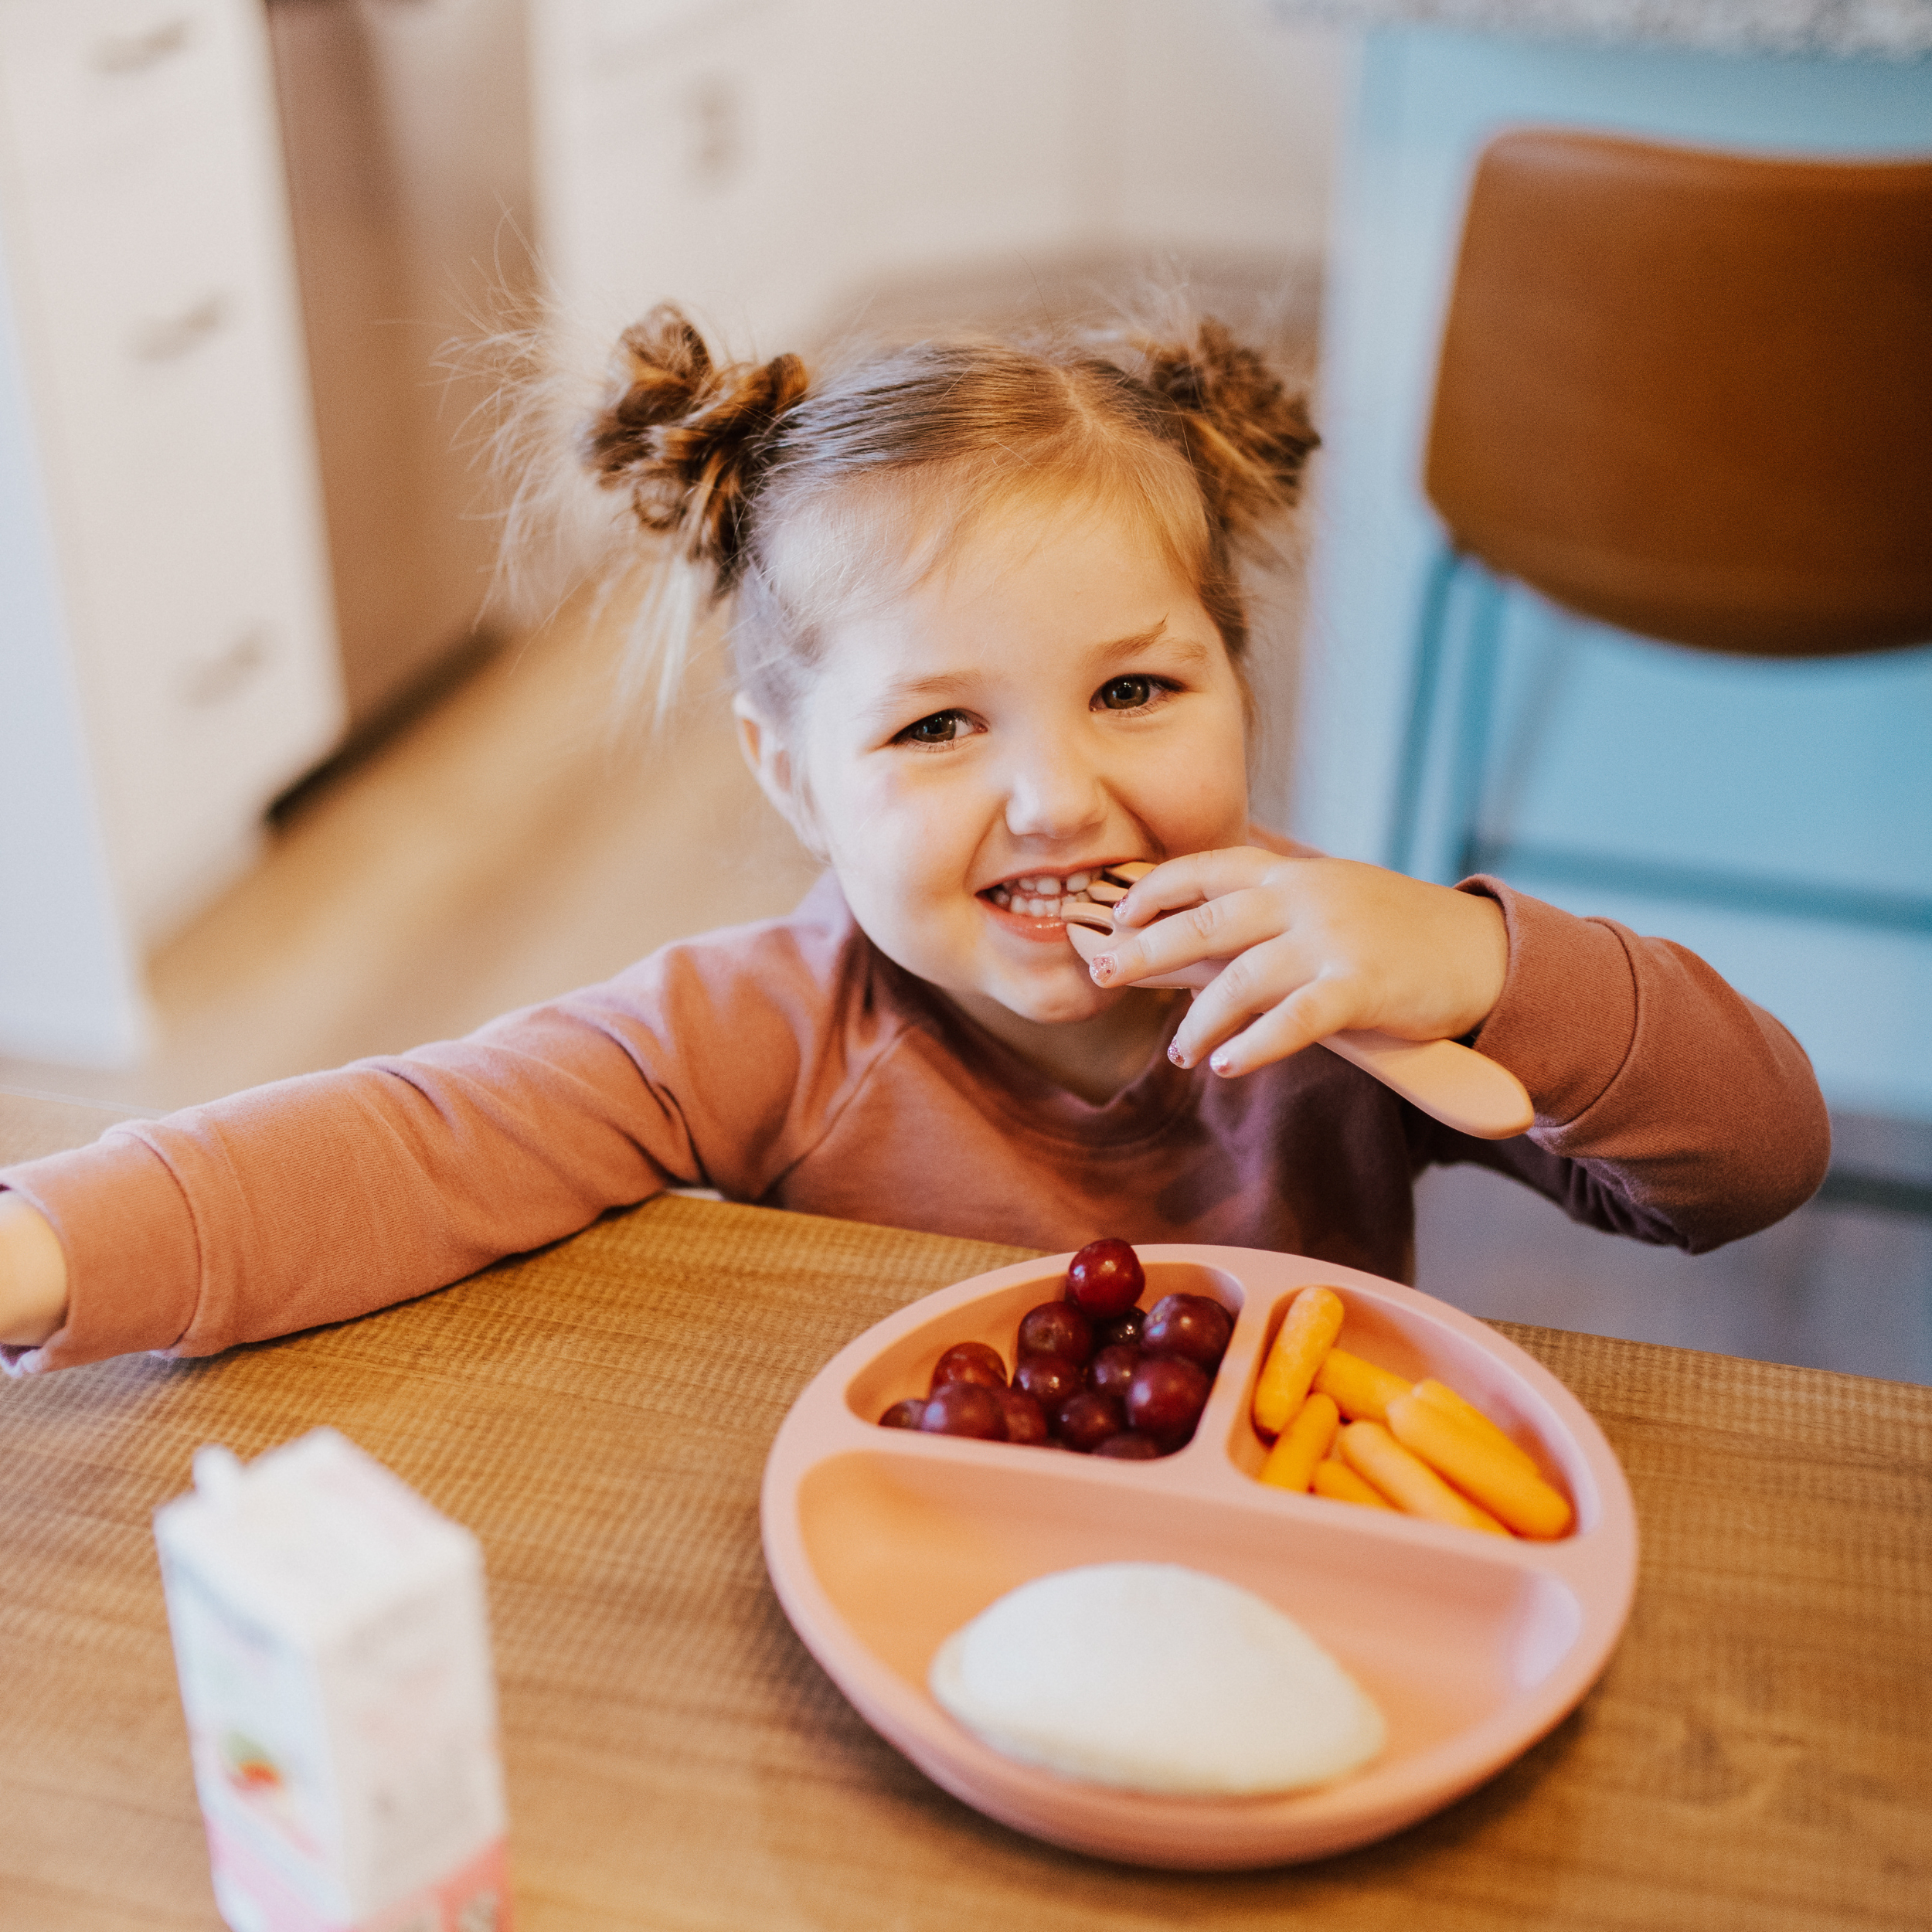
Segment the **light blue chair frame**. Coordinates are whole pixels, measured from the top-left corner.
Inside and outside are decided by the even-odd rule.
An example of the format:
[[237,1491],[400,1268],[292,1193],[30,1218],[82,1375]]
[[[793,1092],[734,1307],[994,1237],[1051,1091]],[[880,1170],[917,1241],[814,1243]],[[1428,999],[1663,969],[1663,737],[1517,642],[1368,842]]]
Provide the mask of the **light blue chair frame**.
[[[1447,719],[1451,721],[1443,808],[1451,878],[1507,871],[1512,861],[1550,881],[1772,916],[1792,917],[1932,936],[1932,897],[1524,844],[1485,823],[1495,777],[1491,769],[1494,709],[1509,585],[1471,556],[1445,542],[1431,562],[1420,601],[1411,695],[1388,849],[1390,868],[1411,872],[1425,814],[1427,779]],[[1466,579],[1473,610],[1461,653],[1451,648],[1455,592]]]

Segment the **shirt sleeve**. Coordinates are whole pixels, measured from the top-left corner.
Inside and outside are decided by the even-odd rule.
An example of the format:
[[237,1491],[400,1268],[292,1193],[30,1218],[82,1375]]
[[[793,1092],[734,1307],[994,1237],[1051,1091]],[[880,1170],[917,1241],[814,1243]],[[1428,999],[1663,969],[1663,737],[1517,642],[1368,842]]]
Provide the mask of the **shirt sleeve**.
[[1461,887],[1495,899],[1509,925],[1509,964],[1504,993],[1472,1043],[1517,1075],[1530,1094],[1536,1117],[1529,1133],[1513,1141],[1488,1144],[1438,1128],[1423,1158],[1478,1162],[1513,1173],[1562,1205],[1576,1219],[1698,1253],[1767,1227],[1806,1201],[1822,1182],[1831,1151],[1828,1117],[1807,1056],[1779,1021],[1733,989],[1700,957],[1668,940],[1641,937],[1610,920],[1578,918],[1485,876]]
[[754,1198],[817,1133],[855,1076],[848,1033],[832,1024],[840,976],[860,970],[837,927],[776,922],[669,948],[606,985],[500,1019],[468,1038],[261,1087],[155,1121],[117,1124],[93,1146],[0,1171],[54,1225],[68,1259],[70,1301],[64,1326],[38,1349],[10,1351],[15,1373],[63,1367],[141,1349],[191,1356],[354,1316],[444,1286],[497,1260],[574,1233],[609,1209],[636,1203],[673,1184],[709,1184],[738,1198]]

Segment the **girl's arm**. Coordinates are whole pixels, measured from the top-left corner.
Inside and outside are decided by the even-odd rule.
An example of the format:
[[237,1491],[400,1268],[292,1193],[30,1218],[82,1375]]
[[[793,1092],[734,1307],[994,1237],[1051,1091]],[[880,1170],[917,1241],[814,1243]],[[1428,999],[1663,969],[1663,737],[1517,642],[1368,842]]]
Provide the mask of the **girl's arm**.
[[[1189,1057],[1243,1073],[1344,1027],[1371,1026],[1410,1037],[1464,1037],[1517,1076],[1532,1097],[1536,1121],[1527,1136],[1494,1144],[1473,1141],[1416,1116],[1416,1162],[1476,1162],[1513,1172],[1591,1223],[1699,1253],[1767,1226],[1804,1202],[1821,1182],[1830,1154],[1829,1120],[1805,1054],[1785,1028],[1685,949],[1600,920],[1579,918],[1488,879],[1444,889],[1366,866],[1250,850],[1174,861],[1143,879],[1127,900],[1141,930],[1113,948],[1117,984],[1229,957],[1233,963],[1199,995],[1176,1039]],[[1168,904],[1177,915],[1147,923]]]
[[[467,1039],[254,1090],[158,1121],[121,1123],[93,1145],[0,1171],[0,1202],[15,1200],[5,1254],[27,1257],[17,1291],[26,1302],[14,1367],[37,1372],[143,1349],[194,1355],[357,1315],[447,1284],[504,1257],[556,1240],[672,1184],[708,1183],[738,1199],[758,1199],[835,1112],[883,1040],[832,1029],[836,983],[863,963],[842,902],[832,913],[731,930],[670,947],[607,984],[498,1021]],[[65,1250],[65,1298],[48,1270]]]
[[51,1224],[18,1194],[0,1192],[0,1347],[36,1348],[61,1327],[67,1302],[67,1272],[64,1250]]

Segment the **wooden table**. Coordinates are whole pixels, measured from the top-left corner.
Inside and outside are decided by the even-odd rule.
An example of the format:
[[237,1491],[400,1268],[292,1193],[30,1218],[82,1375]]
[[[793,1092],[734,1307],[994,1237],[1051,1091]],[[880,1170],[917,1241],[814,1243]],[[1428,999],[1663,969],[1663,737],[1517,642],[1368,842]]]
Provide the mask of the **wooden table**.
[[[791,1634],[764,1579],[756,1521],[760,1466],[787,1405],[838,1345],[913,1296],[1016,1257],[1016,1250],[721,1204],[669,1198],[386,1315],[196,1363],[133,1358],[0,1389],[0,1917],[9,1932],[216,1927],[149,1525],[154,1506],[187,1486],[191,1451],[218,1439],[249,1457],[321,1423],[335,1424],[481,1536],[488,1563],[521,1932],[650,1927],[914,1932],[1090,1927],[1710,1928],[1923,1927],[1932,1910],[1932,1390],[1532,1328],[1508,1331],[1575,1389],[1602,1423],[1630,1472],[1645,1541],[1635,1617],[1607,1675],[1576,1715],[1483,1790],[1395,1840],[1321,1865],[1234,1876],[1175,1876],[1098,1864],[1012,1834],[946,1798],[864,1727]],[[0,1160],[87,1137],[99,1117],[0,1095]]]

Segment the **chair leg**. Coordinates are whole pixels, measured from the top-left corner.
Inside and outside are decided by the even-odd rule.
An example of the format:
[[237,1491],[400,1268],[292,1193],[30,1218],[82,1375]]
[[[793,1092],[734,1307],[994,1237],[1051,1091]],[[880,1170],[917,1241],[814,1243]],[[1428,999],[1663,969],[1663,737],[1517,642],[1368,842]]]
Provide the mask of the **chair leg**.
[[1475,573],[1476,607],[1469,628],[1450,791],[1445,849],[1451,854],[1451,879],[1463,878],[1478,870],[1486,843],[1482,833],[1482,820],[1489,787],[1488,767],[1497,671],[1506,594],[1505,585],[1486,569]]
[[1444,646],[1451,591],[1464,560],[1452,545],[1444,544],[1431,563],[1420,607],[1410,709],[1397,774],[1397,794],[1387,850],[1389,869],[1403,872],[1411,869],[1417,835],[1424,767],[1434,733],[1434,713]]

